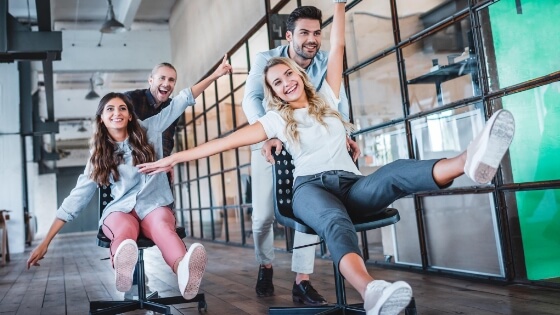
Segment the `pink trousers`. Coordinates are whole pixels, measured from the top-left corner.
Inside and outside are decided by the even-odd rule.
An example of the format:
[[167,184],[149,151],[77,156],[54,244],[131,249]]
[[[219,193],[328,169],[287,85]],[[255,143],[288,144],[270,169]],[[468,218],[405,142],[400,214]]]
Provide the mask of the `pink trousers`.
[[174,264],[186,254],[186,246],[176,233],[176,225],[175,218],[170,208],[166,207],[158,207],[151,212],[141,221],[133,209],[130,213],[118,212],[114,212],[107,216],[103,223],[102,229],[105,235],[111,240],[110,249],[112,261],[117,248],[124,240],[129,239],[136,241],[140,234],[152,240],[160,250],[166,263],[173,269]]

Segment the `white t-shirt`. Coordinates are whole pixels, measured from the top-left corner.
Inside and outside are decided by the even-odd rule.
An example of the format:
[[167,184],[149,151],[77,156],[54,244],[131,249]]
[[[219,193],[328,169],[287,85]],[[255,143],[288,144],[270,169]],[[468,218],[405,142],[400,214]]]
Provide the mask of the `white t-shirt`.
[[[258,119],[264,128],[268,138],[277,138],[283,142],[286,148],[293,158],[295,166],[294,177],[317,174],[325,171],[334,170],[341,170],[350,172],[361,175],[351,158],[347,150],[346,143],[346,132],[343,123],[336,117],[325,117],[324,120],[328,127],[327,129],[308,113],[308,108],[294,109],[294,117],[297,122],[297,126],[299,134],[299,145],[288,142],[285,132],[286,122],[277,111],[269,111],[262,117]],[[330,86],[325,82],[321,87],[318,93],[327,103],[332,108],[336,111],[339,100],[337,100]]]

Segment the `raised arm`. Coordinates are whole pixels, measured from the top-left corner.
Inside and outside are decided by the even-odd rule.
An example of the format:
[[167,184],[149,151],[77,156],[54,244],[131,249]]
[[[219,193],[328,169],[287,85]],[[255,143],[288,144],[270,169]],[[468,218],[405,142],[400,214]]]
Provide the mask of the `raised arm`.
[[334,14],[330,37],[330,48],[327,66],[326,80],[337,98],[339,98],[340,87],[342,82],[343,61],[345,42],[345,3],[341,2],[336,2],[334,5]]
[[182,90],[177,96],[173,98],[170,105],[165,108],[159,113],[142,121],[141,123],[145,128],[150,129],[157,130],[158,132],[162,132],[166,129],[184,112],[187,107],[195,104],[195,100],[211,83],[227,73],[231,73],[231,69],[232,69],[227,60],[227,55],[225,55],[222,62],[212,74],[193,86]]
[[220,77],[228,73],[231,73],[232,68],[227,59],[227,53],[223,58],[222,63],[218,67],[212,74],[193,86],[192,86],[191,90],[193,95],[195,99],[214,81]]
[[175,165],[182,162],[186,162],[206,157],[232,149],[261,142],[268,138],[262,125],[259,121],[253,124],[240,129],[229,135],[223,138],[219,138],[205,143],[193,148],[175,153],[167,157],[154,162],[137,165],[139,172],[151,174],[168,171]]

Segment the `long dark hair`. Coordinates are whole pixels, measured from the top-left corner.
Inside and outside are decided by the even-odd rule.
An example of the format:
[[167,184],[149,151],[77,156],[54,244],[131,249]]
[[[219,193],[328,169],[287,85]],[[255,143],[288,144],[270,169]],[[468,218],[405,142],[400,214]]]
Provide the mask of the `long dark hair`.
[[118,93],[112,92],[105,95],[100,101],[96,112],[95,123],[95,130],[90,142],[91,153],[90,162],[92,168],[91,179],[101,185],[109,185],[109,179],[111,174],[114,181],[118,181],[120,176],[117,167],[124,162],[123,152],[118,149],[117,143],[110,135],[106,127],[102,122],[101,117],[106,104],[111,100],[115,98],[119,98],[125,103],[132,119],[127,123],[128,142],[131,148],[134,165],[155,161],[156,157],[154,148],[148,141],[146,130],[140,125],[139,120],[134,112],[131,100],[124,93]]

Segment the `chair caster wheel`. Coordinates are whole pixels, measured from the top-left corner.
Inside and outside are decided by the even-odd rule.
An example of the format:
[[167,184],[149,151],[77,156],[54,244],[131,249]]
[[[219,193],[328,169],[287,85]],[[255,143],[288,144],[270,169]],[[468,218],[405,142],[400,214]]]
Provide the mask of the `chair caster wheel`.
[[207,309],[207,305],[206,301],[203,300],[198,302],[198,311],[204,310],[206,313]]

